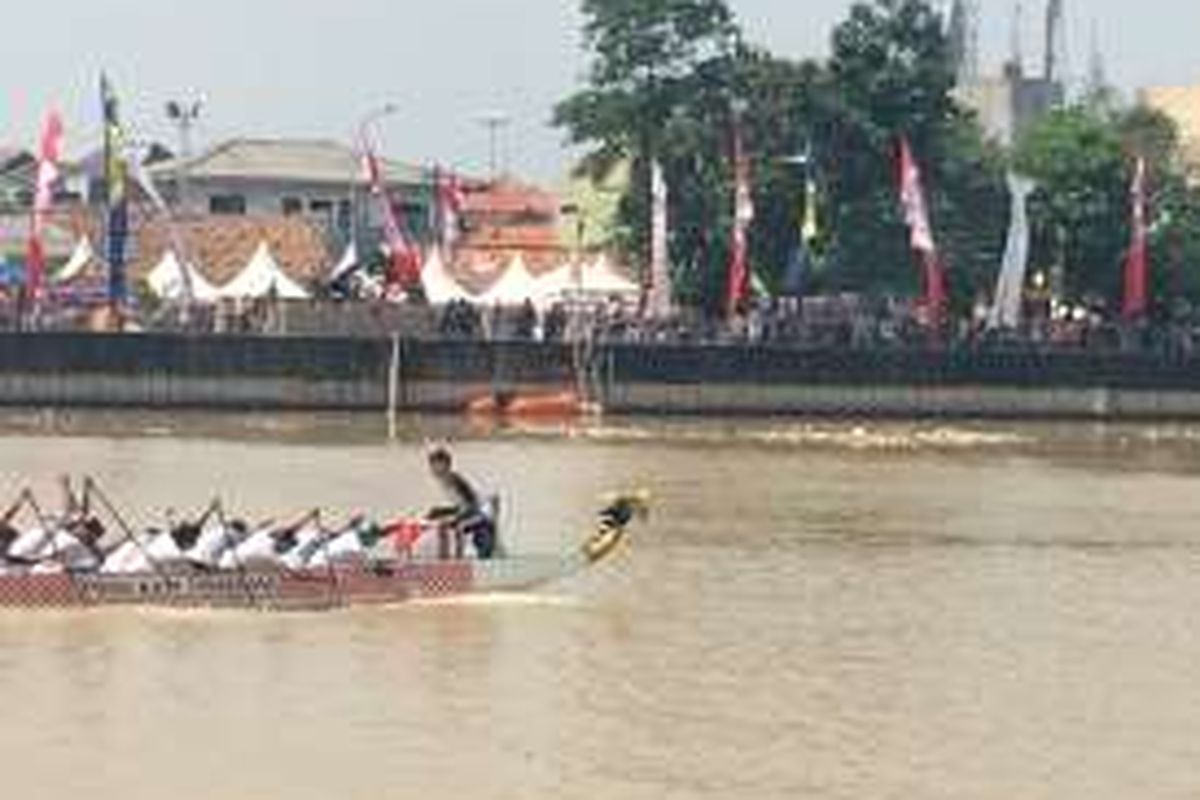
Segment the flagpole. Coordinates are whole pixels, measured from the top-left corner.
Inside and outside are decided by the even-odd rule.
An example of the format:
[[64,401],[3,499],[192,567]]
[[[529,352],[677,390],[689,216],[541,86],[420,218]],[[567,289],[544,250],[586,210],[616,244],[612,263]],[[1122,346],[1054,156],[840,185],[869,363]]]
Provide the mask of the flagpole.
[[109,267],[109,307],[113,325],[117,331],[123,330],[127,283],[125,257],[125,248],[129,230],[129,204],[127,170],[123,161],[124,133],[121,127],[118,99],[106,74],[101,74],[101,91],[104,125],[104,141],[107,211],[107,251]]
[[114,267],[111,261],[111,249],[112,233],[111,226],[113,202],[112,189],[114,179],[112,150],[113,146],[110,122],[109,84],[106,73],[102,72],[100,78],[103,136],[104,188],[102,208],[104,222],[101,233],[101,251],[104,255],[104,260],[108,268],[108,293],[109,325],[120,322],[113,291],[114,280],[112,272]]
[[435,164],[432,169],[431,179],[432,183],[430,193],[432,205],[432,224],[431,239],[437,249],[444,253],[446,249],[446,243],[444,239],[444,210],[442,206],[442,171],[439,164]]
[[400,333],[393,333],[391,340],[391,351],[389,363],[388,382],[387,419],[389,441],[394,442],[398,436],[398,422],[397,417],[399,401],[402,351]]

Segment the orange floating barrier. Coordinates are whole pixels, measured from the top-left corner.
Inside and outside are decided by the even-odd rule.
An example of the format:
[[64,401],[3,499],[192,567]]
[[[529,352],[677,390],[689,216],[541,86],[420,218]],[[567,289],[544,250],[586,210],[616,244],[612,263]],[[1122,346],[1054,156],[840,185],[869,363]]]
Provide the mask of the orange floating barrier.
[[468,405],[467,412],[469,416],[511,419],[569,419],[584,416],[595,412],[595,406],[582,398],[578,393],[568,391],[555,393],[496,393],[473,400]]

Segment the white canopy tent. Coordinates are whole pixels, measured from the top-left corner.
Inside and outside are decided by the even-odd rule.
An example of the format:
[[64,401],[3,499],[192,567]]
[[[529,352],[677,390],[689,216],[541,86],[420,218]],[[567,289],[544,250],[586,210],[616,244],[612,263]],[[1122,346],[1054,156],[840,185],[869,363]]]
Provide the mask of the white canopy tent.
[[249,263],[239,275],[219,290],[220,297],[230,299],[251,299],[268,297],[273,295],[282,299],[308,299],[309,293],[285,273],[274,258],[267,243],[262,242]]
[[612,266],[607,257],[602,255],[594,262],[584,268],[578,288],[583,294],[627,297],[640,295],[642,289],[637,283],[624,275]]
[[161,299],[171,301],[183,300],[187,296],[188,288],[186,282],[190,282],[191,300],[202,303],[212,303],[219,299],[222,294],[196,268],[189,264],[185,267],[172,250],[167,250],[158,264],[147,276],[147,283],[154,294]]
[[532,274],[521,256],[516,255],[497,281],[477,300],[485,305],[518,306],[530,301],[539,304],[544,301],[543,292],[538,281]]
[[582,278],[583,266],[575,262],[567,262],[537,278],[538,289],[542,296],[551,300],[560,298],[569,293],[579,288]]
[[456,281],[447,268],[439,250],[433,249],[422,269],[422,284],[428,302],[433,305],[443,305],[458,301],[470,301],[474,299],[470,293],[460,284]]

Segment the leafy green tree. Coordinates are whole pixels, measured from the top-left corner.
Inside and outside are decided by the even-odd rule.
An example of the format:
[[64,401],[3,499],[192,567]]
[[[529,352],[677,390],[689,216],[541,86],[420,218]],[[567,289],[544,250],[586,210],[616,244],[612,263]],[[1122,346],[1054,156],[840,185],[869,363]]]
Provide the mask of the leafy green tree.
[[1034,244],[1031,262],[1044,270],[1056,268],[1062,269],[1062,291],[1074,299],[1095,293],[1112,300],[1118,299],[1121,284],[1120,261],[1129,236],[1127,217],[1128,197],[1127,170],[1119,133],[1109,121],[1082,108],[1073,108],[1053,113],[1034,125],[1023,137],[1016,154],[1017,169],[1034,179],[1039,187],[1030,201]]
[[1040,181],[1031,212],[1035,230],[1034,265],[1045,270],[1058,265],[1064,270],[1064,290],[1070,299],[1103,298],[1114,311],[1120,304],[1124,261],[1130,241],[1130,187],[1137,157],[1147,159],[1150,236],[1151,287],[1159,312],[1180,300],[1200,301],[1200,192],[1189,184],[1181,159],[1179,133],[1173,121],[1162,112],[1142,106],[1126,107],[1096,68],[1078,105],[1045,118],[1025,134],[1014,155],[1017,166]]
[[583,165],[594,174],[606,173],[617,161],[658,155],[667,125],[694,87],[697,71],[712,62],[727,59],[741,38],[725,0],[583,0],[585,45],[593,56],[587,87],[561,103],[555,110],[554,123],[566,129],[570,142],[591,147]]
[[798,243],[806,174],[795,156],[810,151],[810,166],[820,188],[823,231],[819,245],[828,266],[818,287],[882,293],[913,292],[920,281],[897,204],[896,147],[900,134],[909,137],[923,165],[936,229],[951,266],[953,290],[964,300],[993,280],[1008,216],[1001,156],[984,144],[975,123],[953,102],[954,67],[940,17],[925,0],[876,0],[858,3],[833,35],[833,55],[828,64],[790,61],[746,44],[728,7],[720,0],[584,0],[585,40],[594,57],[587,87],[557,106],[554,121],[566,130],[570,143],[587,147],[580,170],[599,176],[621,161],[631,164],[632,181],[620,209],[619,244],[635,263],[645,263],[649,236],[649,166],[652,158],[662,162],[671,191],[671,255],[682,300],[716,309],[723,294],[732,222],[734,178],[730,152],[736,113],[753,166],[756,220],[750,236],[753,269],[770,284],[776,284]]
[[686,272],[703,273],[716,244],[708,228],[700,227],[712,219],[713,194],[723,183],[717,164],[697,157],[698,151],[710,154],[721,129],[713,115],[728,115],[728,94],[733,87],[732,66],[742,37],[724,0],[583,0],[585,44],[593,56],[587,87],[558,105],[553,122],[566,130],[569,142],[589,148],[581,164],[581,171],[594,177],[605,175],[621,161],[631,164],[631,186],[620,207],[619,246],[637,263],[645,264],[649,243],[649,168],[654,159],[662,163],[672,190],[673,218],[679,222],[672,241],[673,261]]
[[947,261],[953,295],[962,305],[994,279],[1007,221],[1007,200],[1003,179],[1003,160],[999,151],[984,144],[978,127],[954,100],[955,71],[952,48],[944,33],[942,19],[925,0],[878,0],[858,3],[834,33],[830,66],[833,104],[825,109],[821,155],[827,174],[833,221],[835,281],[841,288],[872,292],[915,292],[920,285],[897,200],[897,140],[906,135],[922,167],[933,223]]
[[1179,136],[1170,118],[1144,107],[1118,112],[1090,104],[1051,114],[1025,134],[1015,157],[1019,168],[1037,181],[1040,186],[1032,201],[1031,215],[1034,223],[1034,263],[1042,267],[1062,266],[1064,281],[1063,290],[1069,298],[1100,297],[1112,308],[1118,307],[1122,289],[1122,268],[1130,240],[1130,186],[1137,157],[1147,159],[1153,289],[1160,300],[1176,297],[1200,299],[1200,194],[1189,186],[1179,164]]
[[1183,163],[1179,131],[1174,121],[1160,111],[1142,106],[1136,106],[1114,117],[1113,124],[1120,138],[1127,165],[1138,157],[1145,158],[1148,164],[1149,194],[1151,287],[1161,313],[1176,299],[1200,300],[1200,191],[1190,185]]

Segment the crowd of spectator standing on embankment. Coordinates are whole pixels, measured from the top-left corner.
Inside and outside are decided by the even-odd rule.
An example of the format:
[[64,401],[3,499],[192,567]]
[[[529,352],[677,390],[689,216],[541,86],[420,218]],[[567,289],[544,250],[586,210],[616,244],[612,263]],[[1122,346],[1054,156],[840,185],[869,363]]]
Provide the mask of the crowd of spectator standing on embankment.
[[[1200,310],[1184,303],[1156,308],[1147,319],[1131,324],[1118,321],[1099,304],[1051,311],[1050,307],[1031,307],[1018,331],[996,331],[988,327],[986,308],[979,306],[971,314],[948,317],[934,327],[910,301],[848,295],[807,298],[760,299],[731,319],[687,309],[665,319],[648,319],[636,306],[619,300],[581,305],[558,303],[540,309],[530,302],[515,308],[484,306],[461,301],[440,307],[318,300],[289,303],[265,300],[191,309],[184,313],[177,307],[164,307],[131,317],[132,330],[245,335],[323,335],[372,336],[394,332],[406,337],[493,341],[558,342],[584,341],[623,344],[774,346],[835,349],[944,348],[963,349],[1014,348],[1150,353],[1184,358],[1193,354],[1200,331]],[[36,318],[11,303],[0,302],[0,326],[12,331],[94,331],[89,316],[77,310],[47,310]]]
[[666,320],[645,318],[618,302],[577,312],[560,305],[541,311],[531,305],[504,312],[459,302],[442,309],[438,333],[445,338],[561,342],[580,338],[609,343],[684,345],[715,344],[850,349],[924,348],[983,349],[1021,348],[1140,353],[1190,357],[1200,336],[1200,309],[1181,306],[1134,323],[1122,322],[1098,308],[1078,308],[1027,316],[1018,330],[999,331],[989,326],[985,310],[946,319],[934,327],[912,305],[901,301],[868,302],[842,297],[838,303],[806,304],[787,300],[762,300],[731,321],[696,313],[683,313]]

